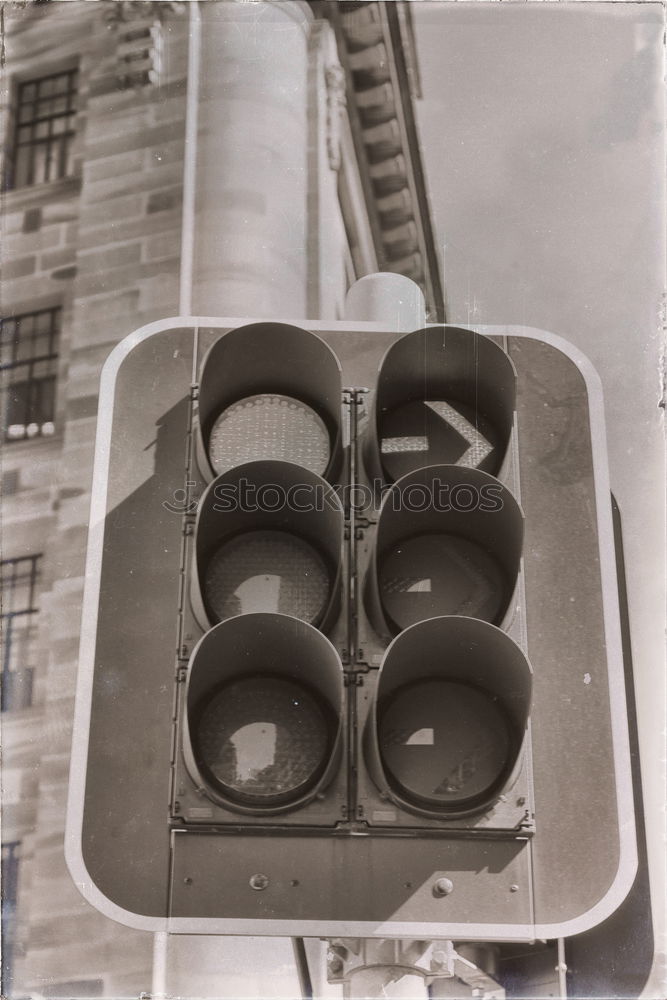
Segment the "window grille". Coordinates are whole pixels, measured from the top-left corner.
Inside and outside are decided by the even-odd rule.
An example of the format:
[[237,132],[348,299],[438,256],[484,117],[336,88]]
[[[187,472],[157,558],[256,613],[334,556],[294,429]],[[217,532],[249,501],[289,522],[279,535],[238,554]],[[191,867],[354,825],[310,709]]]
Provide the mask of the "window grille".
[[41,572],[41,553],[24,557],[2,560],[0,567],[2,594],[2,660],[1,683],[2,711],[15,710],[28,707],[31,703],[32,693],[34,642],[37,626],[37,595]]
[[54,433],[55,399],[61,309],[57,307],[10,317],[0,321],[0,370],[2,378],[2,403],[4,440],[8,442],[41,436],[47,436]]
[[56,180],[73,175],[73,144],[75,133],[78,70],[72,69],[67,71],[19,83],[17,98],[12,187],[17,188]]

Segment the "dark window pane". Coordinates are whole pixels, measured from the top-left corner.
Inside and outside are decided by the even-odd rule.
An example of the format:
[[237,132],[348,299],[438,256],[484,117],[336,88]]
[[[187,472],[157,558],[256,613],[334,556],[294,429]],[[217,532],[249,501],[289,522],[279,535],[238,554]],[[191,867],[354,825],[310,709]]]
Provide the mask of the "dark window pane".
[[64,176],[65,168],[65,157],[64,138],[62,136],[52,138],[50,150],[51,152],[51,162],[50,166],[51,172],[51,177],[55,178]]
[[2,685],[0,693],[2,705],[2,711],[17,711],[29,707],[32,703],[34,669],[27,667],[3,673],[1,677]]
[[26,382],[12,386],[7,395],[7,414],[5,424],[10,441],[24,438],[26,419],[29,405],[30,389],[30,383]]
[[0,321],[0,338],[3,344],[7,341],[12,341],[17,336],[18,322],[16,318],[9,317]]
[[64,155],[65,161],[64,176],[72,176],[74,172],[74,143],[72,133],[69,133],[64,139]]
[[44,170],[44,180],[49,181],[57,178],[57,174],[53,166],[54,161],[53,154],[53,147],[51,143],[45,144],[45,152],[46,156]]
[[66,73],[53,78],[52,94],[57,95],[65,93],[70,89],[70,75]]
[[5,616],[3,636],[3,672],[6,678],[8,674],[17,675],[29,670],[32,674],[34,665],[32,661],[34,644],[37,633],[36,614],[32,612],[24,615]]
[[43,379],[36,384],[36,390],[33,400],[33,409],[30,415],[30,420],[36,422],[39,426],[41,433],[42,425],[48,422],[52,422],[54,417],[55,401],[55,377],[49,377]]
[[50,351],[50,338],[47,332],[46,334],[38,335],[32,340],[32,355],[36,358],[41,358],[49,355]]
[[13,326],[8,323],[3,325],[3,329],[0,364],[3,367],[10,364],[16,360],[18,349],[18,343],[15,337],[15,332]]
[[29,103],[22,106],[19,110],[19,120],[22,124],[31,122],[35,116],[35,109],[33,103]]
[[53,94],[57,86],[55,77],[50,77],[48,78],[44,78],[38,82],[39,90],[39,97],[41,98]]
[[42,333],[53,330],[54,324],[54,310],[45,310],[31,315],[33,327],[36,333]]
[[15,351],[17,362],[23,362],[29,360],[33,355],[33,340],[26,331],[24,336],[20,336]]
[[37,184],[45,182],[48,178],[47,169],[47,149],[45,144],[42,143],[32,146],[33,156],[33,162],[32,183]]
[[17,150],[14,174],[14,187],[26,186],[29,182],[30,154],[30,147],[21,147]]
[[39,120],[50,117],[54,112],[54,100],[50,98],[45,100],[40,100],[37,104],[36,114],[35,118]]

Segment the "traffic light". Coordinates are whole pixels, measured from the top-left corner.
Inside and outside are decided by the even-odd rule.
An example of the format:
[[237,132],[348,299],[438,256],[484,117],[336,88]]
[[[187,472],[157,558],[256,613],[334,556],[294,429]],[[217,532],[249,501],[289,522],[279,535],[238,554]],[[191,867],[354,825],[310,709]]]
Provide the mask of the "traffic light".
[[211,344],[201,366],[199,385],[197,430],[197,454],[199,469],[206,480],[254,459],[271,458],[294,463],[331,480],[339,473],[342,456],[342,392],[340,363],[332,350],[323,340],[304,329],[283,323],[255,323],[231,330]]
[[491,340],[472,331],[454,327],[431,327],[403,336],[388,348],[380,364],[365,448],[367,465],[372,473],[390,483],[419,468],[445,464],[476,468],[498,475],[508,450],[513,424],[517,374],[508,355]]
[[343,726],[343,672],[337,652],[324,636],[307,623],[285,615],[252,612],[228,618],[203,636],[192,656],[183,715],[183,751],[188,775],[208,799],[239,819],[239,814],[263,818],[305,805],[327,785],[339,764]]
[[[463,616],[446,616],[411,625],[394,639],[383,660],[365,731],[367,768],[373,784],[366,783],[367,796],[395,802],[404,812],[404,820],[415,826],[416,818],[408,819],[409,812],[442,821],[467,815],[479,822],[479,810],[488,810],[506,787],[516,789],[530,706],[532,671],[521,649],[498,628]],[[396,826],[397,817],[392,814],[378,820]],[[524,822],[521,827],[526,833],[531,824]]]
[[[366,492],[374,501],[364,515],[357,560],[365,567],[365,597],[360,626],[364,649],[359,659],[381,663],[378,676],[369,675],[359,706],[364,717],[364,755],[368,767],[360,773],[357,816],[379,826],[451,826],[516,830],[525,836],[533,830],[532,792],[528,770],[532,669],[522,649],[497,626],[512,627],[520,611],[523,514],[515,496],[494,474],[513,479],[512,456],[508,454],[515,416],[516,373],[510,357],[495,343],[470,330],[434,327],[405,334],[388,349],[381,363],[363,448],[367,469],[376,472],[384,494],[377,510],[377,487]],[[515,807],[508,807],[505,790],[513,789]]]
[[333,826],[347,815],[347,784],[340,752],[345,733],[344,674],[339,652],[326,637],[339,620],[343,601],[344,512],[341,500],[331,483],[343,465],[341,367],[330,346],[309,331],[285,324],[258,323],[227,331],[210,345],[201,366],[196,421],[196,471],[204,483],[186,562],[191,565],[184,596],[184,620],[188,635],[204,632],[190,656],[178,714],[182,737],[174,768],[173,814],[185,824],[217,823],[238,827],[240,817],[251,826],[304,823]]
[[68,863],[87,897],[111,915],[135,926],[178,932],[369,936],[523,941],[576,934],[612,913],[633,881],[636,860],[613,543],[599,385],[585,358],[553,335],[524,329],[435,326],[401,334],[374,323],[232,323],[222,319],[201,325],[154,324],[118,345],[103,375],[68,830]]
[[324,479],[305,468],[286,462],[269,460],[251,462],[217,476],[201,497],[195,529],[194,570],[191,577],[190,600],[198,623],[205,628],[238,614],[266,610],[290,615],[326,629],[338,613],[341,601],[341,568],[344,522],[342,505],[336,493]]

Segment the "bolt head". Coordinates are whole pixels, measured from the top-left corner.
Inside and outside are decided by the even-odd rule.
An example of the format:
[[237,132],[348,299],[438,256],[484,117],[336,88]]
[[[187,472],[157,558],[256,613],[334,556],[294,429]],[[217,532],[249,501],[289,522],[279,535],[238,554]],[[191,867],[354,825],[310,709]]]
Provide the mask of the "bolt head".
[[334,955],[330,955],[328,962],[329,969],[329,973],[333,975],[337,975],[343,971],[343,960],[338,956]]
[[433,895],[438,898],[440,898],[448,895],[453,891],[454,887],[453,882],[447,878],[443,877],[437,879],[434,883],[432,889]]
[[249,880],[249,884],[252,889],[259,891],[266,889],[269,884],[269,878],[267,875],[260,873],[254,873]]

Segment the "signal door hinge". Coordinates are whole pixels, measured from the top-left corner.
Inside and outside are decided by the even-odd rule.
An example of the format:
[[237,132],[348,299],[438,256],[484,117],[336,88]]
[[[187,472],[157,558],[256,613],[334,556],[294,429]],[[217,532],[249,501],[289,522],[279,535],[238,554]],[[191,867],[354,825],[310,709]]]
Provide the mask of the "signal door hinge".
[[[191,544],[194,537],[195,519],[186,511],[183,521],[182,532],[181,559],[179,587],[177,638],[177,659],[187,661],[192,650],[193,636],[187,630],[185,618],[187,596],[188,568],[191,562]],[[186,505],[190,502],[189,494],[184,490]],[[191,484],[188,480],[188,489]]]
[[177,666],[176,681],[174,685],[174,694],[172,706],[172,727],[169,782],[169,820],[173,821],[175,813],[178,813],[178,804],[175,800],[176,794],[176,766],[179,747],[180,722],[179,713],[182,697],[182,686],[185,682],[187,674],[186,664],[178,662]]

